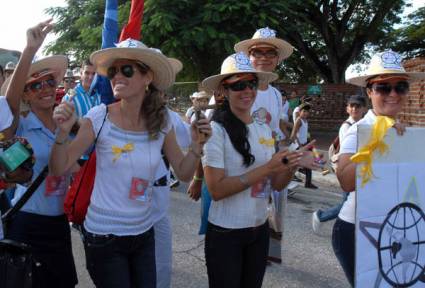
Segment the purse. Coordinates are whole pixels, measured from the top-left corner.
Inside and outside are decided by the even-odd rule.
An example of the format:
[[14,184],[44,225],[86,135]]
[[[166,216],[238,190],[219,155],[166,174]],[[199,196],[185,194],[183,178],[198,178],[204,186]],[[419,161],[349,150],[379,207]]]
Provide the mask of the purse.
[[83,165],[77,173],[65,197],[64,204],[64,211],[69,221],[75,224],[82,224],[86,216],[94,184],[96,172],[96,156],[95,147],[100,133],[107,117],[108,112],[108,108],[106,105],[106,112],[101,126],[97,134],[94,142],[94,146],[89,156],[89,158]]
[[[32,276],[33,260],[30,246],[20,242],[8,239],[2,239],[0,242],[0,287],[5,288],[32,288]],[[7,227],[9,222],[12,218],[28,200],[33,194],[44,180],[48,173],[48,168],[46,165],[41,173],[40,173],[31,185],[14,206],[7,211],[1,218],[7,236]]]

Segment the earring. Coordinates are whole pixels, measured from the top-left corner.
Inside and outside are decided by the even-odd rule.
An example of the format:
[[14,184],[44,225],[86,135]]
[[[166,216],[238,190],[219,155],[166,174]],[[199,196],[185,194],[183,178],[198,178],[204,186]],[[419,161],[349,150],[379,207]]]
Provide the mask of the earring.
[[149,85],[145,86],[145,92],[148,92],[149,90],[149,86],[147,86]]

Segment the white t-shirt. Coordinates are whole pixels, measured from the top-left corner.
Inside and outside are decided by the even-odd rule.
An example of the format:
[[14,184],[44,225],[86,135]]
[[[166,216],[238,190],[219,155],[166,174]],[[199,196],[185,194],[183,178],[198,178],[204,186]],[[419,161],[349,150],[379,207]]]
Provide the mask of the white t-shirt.
[[[376,120],[376,116],[372,110],[369,110],[367,114],[360,120],[352,125],[348,130],[341,143],[339,155],[346,154],[355,154],[358,149],[357,145],[358,141],[357,131],[358,129],[358,125],[373,125]],[[349,194],[347,199],[344,203],[342,207],[338,216],[342,220],[350,223],[355,224],[355,193],[354,191]]]
[[288,116],[289,108],[289,101],[288,103],[287,99],[283,105],[282,111],[282,115],[281,119],[287,122],[288,120],[289,122],[289,114]]
[[[351,116],[346,120],[345,120],[343,124],[340,126],[339,133],[339,140],[341,144],[346,135],[349,129],[355,122],[355,121]],[[348,124],[349,123],[351,124]]]
[[[203,166],[207,166],[222,169],[227,177],[242,175],[251,170],[268,162],[271,158],[274,152],[274,146],[265,144],[260,139],[268,140],[272,139],[272,134],[270,129],[266,124],[255,121],[247,126],[249,130],[248,135],[248,140],[251,146],[251,154],[255,156],[255,162],[247,168],[243,163],[243,157],[235,150],[225,129],[220,124],[211,121],[212,132],[212,136],[205,145],[204,150],[205,155],[202,160]],[[235,229],[239,228],[256,227],[265,223],[268,214],[267,211],[268,197],[258,198],[251,196],[251,186],[249,188],[233,195],[217,201],[212,200],[208,218],[210,222],[221,227]]]
[[297,137],[300,143],[298,144],[303,145],[307,144],[308,138],[308,121],[303,119],[299,117],[299,119],[301,122],[300,128],[299,129],[297,133]]
[[0,131],[1,131],[10,127],[12,123],[13,119],[13,115],[8,104],[5,96],[0,96]]
[[[147,132],[137,132],[124,130],[118,127],[107,118],[99,135],[96,145],[96,174],[94,186],[84,225],[85,229],[89,232],[102,235],[108,234],[121,235],[137,235],[149,230],[153,226],[152,209],[152,201],[153,183],[162,176],[159,167],[163,161],[161,153],[165,136],[169,133],[171,127],[169,119],[167,125],[156,140],[150,140]],[[92,108],[84,117],[91,121],[95,135],[99,133],[106,111],[106,106],[102,104]],[[148,181],[148,186],[144,194],[150,200],[143,202],[132,197],[130,191],[135,191],[135,186],[138,191]],[[117,154],[116,149],[123,149],[125,144],[133,143],[133,148],[130,152],[123,151]]]
[[[269,84],[266,90],[257,90],[257,94],[256,99],[251,109],[252,116],[259,121],[267,123],[273,132],[275,132],[278,136],[278,140],[284,139],[284,135],[280,129],[280,119],[284,120],[282,98],[281,93],[275,88],[270,85]],[[211,119],[214,109],[208,109],[205,114],[208,119]],[[216,100],[212,97],[209,103],[210,105],[214,105]]]
[[292,118],[294,122],[294,124],[297,118],[296,114],[300,112],[300,107],[298,106],[294,108]]

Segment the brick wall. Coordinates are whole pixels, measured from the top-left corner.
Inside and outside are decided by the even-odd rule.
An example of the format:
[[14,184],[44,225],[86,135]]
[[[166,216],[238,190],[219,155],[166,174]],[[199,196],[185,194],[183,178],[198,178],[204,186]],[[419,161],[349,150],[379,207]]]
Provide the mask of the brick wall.
[[[425,81],[417,81],[410,84],[410,91],[408,95],[408,99],[404,105],[403,110],[400,114],[400,121],[407,124],[409,126],[425,127],[425,102],[424,98],[425,92]],[[408,72],[425,72],[425,58],[416,58],[404,62],[403,65]]]
[[[360,88],[349,84],[324,84],[322,87],[322,94],[320,97],[314,96],[311,102],[313,107],[309,119],[309,131],[338,131],[341,124],[348,116],[345,109],[347,100],[350,95],[361,93]],[[292,91],[296,90],[298,96],[305,95],[309,84],[294,84],[276,83],[273,85],[279,88],[285,90],[288,95],[290,95]]]

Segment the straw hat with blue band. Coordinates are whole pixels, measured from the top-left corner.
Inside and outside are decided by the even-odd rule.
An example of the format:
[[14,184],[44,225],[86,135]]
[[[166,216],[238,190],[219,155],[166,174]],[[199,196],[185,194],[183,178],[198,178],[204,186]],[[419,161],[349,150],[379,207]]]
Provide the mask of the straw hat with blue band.
[[127,39],[117,44],[116,47],[99,50],[91,54],[90,59],[92,63],[96,66],[97,71],[100,75],[107,76],[107,70],[113,63],[115,61],[119,59],[126,59],[138,61],[144,63],[152,70],[154,75],[152,83],[157,89],[163,91],[175,83],[175,78],[177,71],[181,70],[182,67],[181,62],[173,58],[171,60],[161,53],[160,49],[150,48],[141,42],[133,39]]
[[366,87],[369,80],[379,76],[381,77],[380,81],[396,77],[406,77],[408,81],[417,81],[425,79],[425,73],[421,72],[406,72],[404,68],[401,63],[402,58],[399,54],[390,50],[388,50],[383,52],[375,54],[372,58],[369,65],[367,71],[362,75],[358,76],[347,79],[346,82],[357,86]]
[[220,74],[208,77],[202,81],[202,85],[208,89],[213,91],[218,90],[221,83],[224,79],[236,74],[256,74],[257,77],[260,83],[265,83],[267,84],[277,79],[278,75],[274,73],[270,72],[261,72],[254,69],[251,64],[249,59],[246,54],[242,52],[238,52],[229,56],[223,61]]
[[293,53],[293,49],[292,45],[285,41],[276,37],[276,31],[267,27],[261,28],[256,31],[251,39],[244,40],[235,44],[234,49],[237,52],[243,52],[248,55],[250,50],[257,47],[271,47],[275,48],[278,52],[278,61],[280,62],[289,57]]

